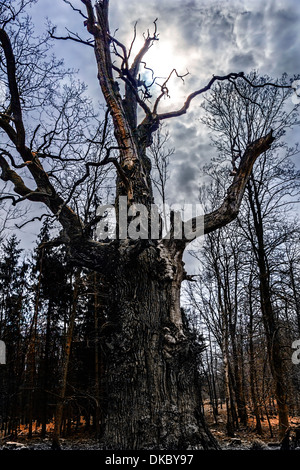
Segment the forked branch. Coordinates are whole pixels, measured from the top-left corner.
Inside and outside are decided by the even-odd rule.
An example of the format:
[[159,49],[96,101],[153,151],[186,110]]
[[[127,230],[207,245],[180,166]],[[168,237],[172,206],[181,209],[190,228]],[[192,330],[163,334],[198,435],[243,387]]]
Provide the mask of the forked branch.
[[0,42],[2,46],[4,53],[6,61],[7,73],[9,88],[11,97],[11,110],[14,120],[16,131],[16,147],[21,150],[25,144],[25,130],[22,117],[21,105],[16,77],[16,67],[15,60],[11,43],[6,31],[0,28]]
[[[252,171],[253,166],[258,157],[269,149],[274,140],[272,131],[266,135],[258,139],[249,145],[241,158],[240,163],[232,182],[228,189],[223,202],[219,208],[203,216],[199,216],[191,219],[191,225],[195,235],[195,238],[203,234],[207,234],[216,230],[226,225],[235,219],[238,214],[246,186]],[[185,245],[186,245],[192,240],[185,240]]]
[[222,76],[213,76],[206,86],[190,94],[181,108],[175,111],[165,113],[157,114],[157,119],[161,121],[169,118],[178,117],[186,113],[193,99],[211,89],[213,85],[216,81],[229,81],[232,83],[236,83],[236,80],[240,78],[247,82],[251,86],[254,88],[263,88],[269,86],[280,88],[291,89],[293,88],[289,85],[282,85],[268,82],[260,84],[256,84],[251,82],[247,77],[246,78],[243,71],[238,73],[230,73],[226,75]]

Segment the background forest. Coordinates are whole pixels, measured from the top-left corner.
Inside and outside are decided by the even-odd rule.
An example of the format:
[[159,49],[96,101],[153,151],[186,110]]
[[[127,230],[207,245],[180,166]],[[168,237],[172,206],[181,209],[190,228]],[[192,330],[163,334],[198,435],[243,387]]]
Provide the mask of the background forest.
[[[278,143],[275,150],[266,152],[256,165],[249,181],[241,212],[236,221],[221,229],[205,236],[203,242],[190,250],[195,274],[185,281],[182,291],[182,303],[193,340],[198,349],[197,359],[201,378],[201,395],[203,410],[218,437],[237,437],[242,430],[251,440],[258,436],[266,440],[282,438],[278,424],[278,381],[281,386],[289,426],[297,429],[300,412],[300,369],[295,356],[294,342],[300,338],[300,248],[299,243],[300,227],[296,208],[299,197],[299,172],[294,163],[299,146],[289,147],[284,141],[285,129],[295,125],[295,114],[283,111],[282,91],[274,90],[269,96],[271,102],[278,101],[277,115],[270,115],[272,107],[267,114],[275,122],[279,113],[280,122]],[[110,326],[106,316],[106,292],[105,279],[95,272],[75,267],[68,263],[65,251],[53,243],[53,223],[45,219],[32,252],[23,250],[16,235],[2,229],[0,275],[0,337],[7,345],[7,365],[1,365],[1,436],[50,436],[55,435],[70,436],[83,431],[96,438],[101,435],[101,417],[105,403],[105,386],[103,374],[106,352],[100,337]],[[217,147],[225,153],[231,143],[224,122],[224,105],[238,107],[250,99],[239,96],[231,104],[232,86],[215,87],[203,107],[203,120],[213,128],[221,126],[225,136],[217,141]],[[153,183],[164,202],[167,198],[169,159],[175,150],[168,147],[169,131],[162,126],[149,151],[154,163]],[[202,168],[203,182],[199,192],[199,201],[206,208],[213,209],[223,197],[228,171],[217,159]],[[249,121],[248,132],[255,133],[268,109],[266,95],[260,98],[264,101],[264,113]],[[238,117],[234,124],[239,126],[246,121],[240,113],[229,113]],[[94,194],[90,194],[89,201],[98,201]],[[252,113],[249,105],[245,114]]]
[[[0,118],[3,141],[0,148],[1,185],[0,200],[0,340],[6,344],[6,363],[0,364],[0,429],[2,441],[24,439],[52,439],[52,449],[60,448],[61,438],[87,437],[97,443],[104,436],[105,449],[114,444],[117,449],[158,449],[217,448],[202,414],[217,440],[239,446],[238,437],[258,446],[265,440],[300,447],[300,358],[297,349],[300,339],[300,230],[299,209],[300,193],[299,146],[296,139],[299,122],[299,76],[283,73],[280,79],[261,74],[256,70],[217,75],[192,94],[177,111],[158,113],[159,102],[168,99],[172,80],[184,81],[189,72],[180,76],[175,67],[162,84],[142,59],[158,38],[156,19],[131,67],[129,61],[138,28],[135,22],[129,50],[108,31],[108,0],[96,2],[97,23],[90,0],[81,0],[87,8],[86,16],[69,1],[62,2],[79,16],[91,37],[87,40],[67,30],[68,37],[57,37],[56,27],[48,22],[46,35],[36,40],[29,17],[17,15],[35,1],[21,1],[19,13],[0,0],[2,10],[1,47],[6,54],[0,66],[4,84]],[[173,224],[169,240],[99,240],[96,223],[103,222],[97,211],[100,205],[117,203],[117,195],[129,196],[129,204],[161,202],[160,228],[167,219],[163,204],[183,204],[194,191],[203,210],[204,235],[195,244],[175,237]],[[97,53],[92,77],[98,76],[105,103],[96,103],[88,97],[87,88],[63,62],[48,54],[52,41],[71,39]],[[200,96],[198,109],[172,129],[177,138],[171,140],[166,120],[185,115],[192,99]],[[199,147],[189,142],[190,130],[201,129],[196,136]],[[152,110],[148,105],[154,86],[158,95]],[[26,242],[26,233],[35,236],[32,250]],[[172,143],[182,140],[182,147],[178,152]],[[138,121],[143,110],[145,118]]]

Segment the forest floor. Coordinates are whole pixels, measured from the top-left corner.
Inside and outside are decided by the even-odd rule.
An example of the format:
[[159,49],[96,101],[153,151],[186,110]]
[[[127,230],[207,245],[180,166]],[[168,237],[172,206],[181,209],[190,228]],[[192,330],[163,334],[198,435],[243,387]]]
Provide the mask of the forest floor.
[[[260,450],[280,450],[281,444],[278,435],[278,418],[274,415],[268,419],[264,418],[261,423],[263,432],[260,436],[255,430],[255,419],[250,415],[247,427],[240,426],[235,432],[233,437],[228,437],[226,430],[226,410],[224,405],[219,411],[216,423],[210,404],[205,404],[204,409],[206,421],[209,428],[218,441],[222,450],[251,450],[255,451]],[[28,439],[28,430],[27,426],[21,426],[17,436],[7,436],[0,438],[0,450],[51,450],[51,433],[53,426],[51,422],[47,428],[47,434],[45,438],[41,438],[39,428],[34,425],[32,438]],[[91,432],[86,430],[83,423],[78,432],[73,431],[70,436],[63,437],[61,440],[61,446],[62,450],[101,450],[101,447]],[[292,431],[297,428],[300,429],[300,416],[298,417],[290,417],[290,427]],[[300,446],[295,449],[300,451]]]
[[[213,415],[212,409],[209,404],[205,404],[204,409],[206,421],[210,430],[218,441],[222,449],[235,450],[277,450],[281,448],[281,443],[278,434],[278,415],[272,415],[268,417],[264,416],[261,421],[262,433],[260,436],[255,429],[256,424],[254,415],[249,414],[248,419],[248,425],[244,426],[240,425],[238,429],[234,433],[234,437],[228,437],[226,429],[226,410],[225,406],[218,410],[217,422]],[[290,418],[291,439],[293,436],[293,432],[296,428],[300,428],[300,416],[294,416]],[[300,450],[299,446],[296,450]]]

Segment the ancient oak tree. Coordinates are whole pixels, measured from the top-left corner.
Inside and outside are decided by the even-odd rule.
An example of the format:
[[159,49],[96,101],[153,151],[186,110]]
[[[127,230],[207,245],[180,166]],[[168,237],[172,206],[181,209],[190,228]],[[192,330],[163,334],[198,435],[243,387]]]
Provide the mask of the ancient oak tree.
[[[98,272],[105,277],[106,301],[105,309],[106,323],[102,330],[101,345],[106,356],[105,379],[105,418],[101,424],[103,449],[165,449],[216,448],[217,444],[207,429],[200,410],[199,378],[197,372],[197,357],[200,349],[191,340],[180,304],[180,288],[186,274],[182,258],[191,238],[174,236],[174,216],[167,236],[151,237],[151,217],[147,218],[149,238],[122,236],[125,228],[118,225],[119,201],[126,200],[129,224],[143,206],[149,215],[154,202],[151,180],[151,161],[146,151],[151,145],[153,135],[163,121],[180,117],[187,112],[193,99],[209,90],[217,82],[232,81],[238,87],[239,81],[247,80],[242,73],[232,73],[222,76],[213,76],[206,85],[188,96],[181,108],[168,113],[160,112],[161,99],[168,93],[168,79],[162,84],[155,102],[151,103],[149,86],[140,79],[139,70],[144,64],[145,55],[158,38],[155,21],[153,31],[145,35],[143,45],[135,57],[131,59],[132,47],[128,49],[109,32],[109,0],[82,0],[83,8],[76,11],[83,17],[90,39],[83,41],[78,34],[70,34],[68,38],[93,49],[96,61],[98,81],[107,107],[106,117],[112,119],[115,141],[110,146],[103,143],[107,125],[97,127],[98,131],[82,140],[87,119],[84,115],[84,106],[69,92],[67,106],[58,106],[54,93],[47,95],[45,84],[52,76],[52,88],[57,79],[55,63],[47,70],[42,52],[39,63],[37,49],[30,48],[21,60],[20,46],[12,34],[12,25],[28,1],[16,2],[16,7],[6,8],[2,1],[2,19],[0,32],[1,56],[9,97],[0,113],[0,128],[5,138],[0,154],[1,179],[12,184],[15,194],[6,196],[15,204],[25,200],[41,203],[55,216],[62,226],[61,238],[56,243],[65,243],[70,259],[75,264]],[[109,164],[114,166],[116,174],[115,199],[117,226],[115,239],[94,240],[91,236],[91,227],[98,222],[97,218],[86,223],[72,205],[72,198],[87,182],[91,171]],[[256,159],[273,144],[272,132],[268,131],[265,135],[248,143],[238,161],[224,200],[218,209],[189,221],[196,237],[214,231],[229,223],[237,216],[245,188]],[[33,131],[27,115],[30,104],[35,105],[37,113],[48,104],[56,109],[55,120],[50,131],[37,126]],[[68,196],[64,197],[64,162],[73,162],[84,169]],[[31,67],[27,82],[20,76],[20,70],[27,60]],[[40,95],[30,87],[35,73],[40,74],[34,83],[36,87],[40,84]],[[73,115],[68,111],[72,103]],[[50,35],[55,38],[55,29]]]

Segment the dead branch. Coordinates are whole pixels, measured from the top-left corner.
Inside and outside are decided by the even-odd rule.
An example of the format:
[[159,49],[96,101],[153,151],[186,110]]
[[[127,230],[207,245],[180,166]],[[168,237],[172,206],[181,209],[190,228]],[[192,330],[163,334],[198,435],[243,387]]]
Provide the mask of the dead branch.
[[17,82],[16,77],[16,67],[15,60],[10,40],[6,32],[2,29],[0,29],[0,41],[2,45],[6,61],[7,69],[7,74],[9,87],[11,98],[11,110],[14,117],[14,123],[17,131],[16,136],[16,145],[17,149],[22,149],[25,144],[25,129],[23,123],[22,115],[21,106]]
[[52,29],[48,31],[50,36],[52,39],[61,40],[71,40],[78,43],[89,46],[93,48],[94,46],[94,41],[90,40],[84,40],[76,33],[74,33],[70,31],[66,28],[69,34],[66,36],[57,36],[55,35],[56,27],[53,27]]
[[63,0],[64,2],[65,3],[69,5],[73,10],[74,11],[79,13],[83,18],[87,19],[87,16],[85,15],[84,14],[80,9],[74,7],[74,5],[68,0]]
[[20,225],[16,224],[15,225],[16,228],[21,229],[27,225],[28,224],[37,221],[42,221],[43,218],[50,218],[55,216],[48,214],[42,214],[41,216],[37,216],[33,217],[29,220],[28,220],[21,224]]
[[163,96],[169,96],[169,91],[167,85],[170,79],[174,73],[175,73],[177,77],[184,81],[184,77],[188,75],[189,73],[188,71],[187,73],[182,75],[178,73],[176,69],[173,69],[165,81],[162,85],[159,85],[161,89],[161,93],[158,97],[154,105],[153,112],[155,114],[157,114],[157,111],[159,103]]
[[90,167],[99,167],[104,166],[110,163],[114,164],[121,178],[126,186],[126,187],[130,184],[117,159],[109,156],[112,150],[120,150],[120,147],[113,146],[106,149],[106,156],[101,161],[97,162],[86,162],[85,167],[86,171],[84,175],[74,183],[70,193],[67,199],[64,204],[67,205],[71,199],[77,187],[83,183],[90,175]]
[[[199,234],[195,233],[195,237],[203,234],[202,228],[204,228],[204,234],[207,234],[216,230],[226,225],[237,217],[244,193],[246,185],[250,177],[253,166],[258,157],[269,149],[274,140],[272,131],[265,136],[258,139],[254,142],[248,145],[242,157],[238,168],[231,184],[227,190],[227,194],[220,207],[216,210],[203,216],[192,218],[192,229],[195,231],[200,225],[201,229]],[[192,240],[186,240],[185,243],[187,244]]]

